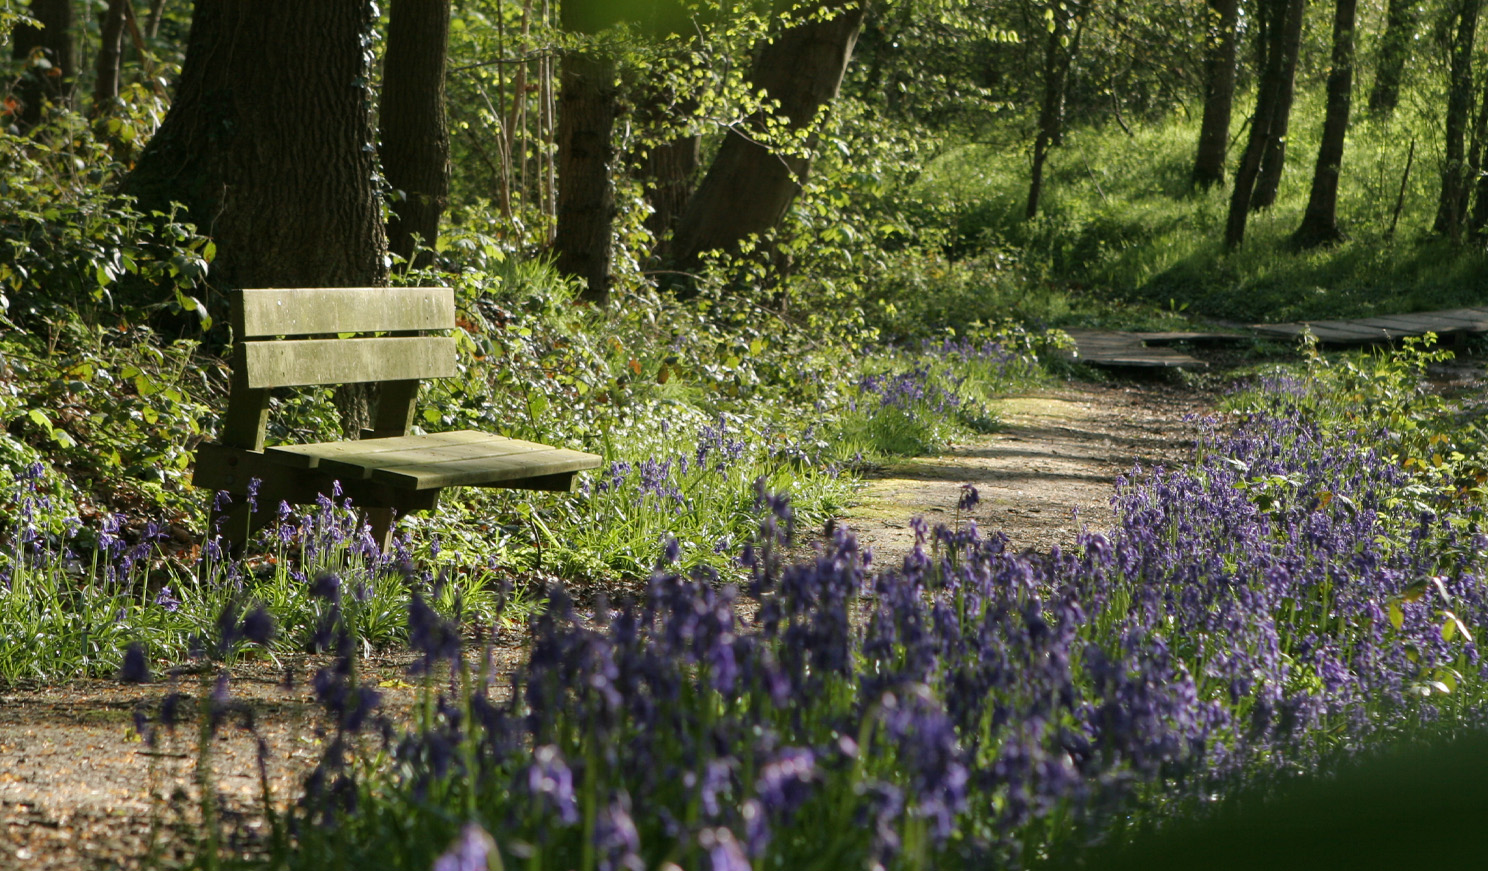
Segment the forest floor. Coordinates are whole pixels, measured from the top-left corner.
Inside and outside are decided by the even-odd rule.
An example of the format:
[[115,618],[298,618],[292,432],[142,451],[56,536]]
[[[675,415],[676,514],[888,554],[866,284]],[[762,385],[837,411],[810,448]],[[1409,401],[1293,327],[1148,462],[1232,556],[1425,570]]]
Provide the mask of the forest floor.
[[[1144,469],[1187,459],[1196,429],[1191,416],[1209,411],[1213,397],[1204,391],[1160,381],[1097,383],[1076,382],[1010,398],[1001,403],[1003,429],[950,447],[943,455],[895,463],[870,478],[857,506],[841,519],[873,553],[878,567],[898,565],[915,544],[911,518],[922,515],[929,525],[974,520],[984,533],[1004,532],[1013,551],[1070,548],[1083,528],[1099,531],[1110,527],[1115,481],[1139,463]],[[179,851],[198,834],[197,728],[187,723],[150,746],[133,731],[135,710],[157,710],[164,695],[177,690],[192,696],[187,711],[210,689],[211,674],[139,687],[108,681],[79,681],[67,686],[0,694],[0,869],[112,869],[175,866],[187,857]],[[269,749],[265,774],[277,801],[292,797],[323,749],[308,677],[319,664],[311,656],[233,666],[232,697],[254,705],[257,732]],[[212,768],[227,828],[249,833],[262,825],[257,739],[234,720],[212,743]],[[366,677],[379,685],[390,710],[407,712],[417,692],[405,682],[407,658],[387,657],[366,661]],[[523,648],[515,643],[497,651],[499,669],[509,674],[521,660]],[[975,485],[981,501],[969,512],[957,512],[963,484]]]

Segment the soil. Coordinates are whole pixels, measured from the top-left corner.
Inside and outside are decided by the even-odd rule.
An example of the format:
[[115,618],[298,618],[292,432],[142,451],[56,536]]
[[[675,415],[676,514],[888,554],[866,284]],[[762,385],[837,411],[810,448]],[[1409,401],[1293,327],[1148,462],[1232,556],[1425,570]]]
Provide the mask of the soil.
[[[1003,532],[1015,552],[1030,550],[1046,553],[1056,546],[1069,550],[1086,527],[1097,532],[1109,528],[1114,517],[1111,501],[1117,479],[1139,465],[1148,469],[1187,460],[1196,428],[1189,418],[1209,411],[1208,396],[1195,390],[1161,383],[1108,385],[1081,384],[1008,398],[999,404],[1003,426],[998,432],[950,447],[940,456],[902,461],[871,477],[858,505],[843,520],[874,553],[877,566],[897,566],[916,543],[911,518],[921,515],[929,526],[974,521],[983,533]],[[957,508],[967,483],[976,488],[979,503],[968,512]]]
[[[877,566],[896,565],[915,545],[910,518],[922,515],[930,525],[974,520],[982,531],[1006,533],[1014,550],[1072,547],[1082,529],[1109,527],[1115,481],[1138,464],[1149,467],[1181,461],[1190,451],[1195,426],[1185,418],[1208,409],[1203,393],[1171,384],[1146,382],[1102,385],[1078,384],[1011,398],[1002,403],[1002,430],[949,448],[944,455],[900,462],[871,477],[859,505],[842,519],[874,553]],[[189,723],[149,744],[133,731],[135,710],[157,708],[165,694],[177,689],[198,698],[210,688],[201,676],[182,676],[173,681],[131,687],[108,681],[85,681],[62,687],[0,693],[0,869],[114,869],[175,866],[186,858],[180,851],[198,829],[200,801],[194,773],[198,729]],[[233,666],[232,695],[256,707],[257,733],[268,745],[266,775],[276,801],[289,801],[322,749],[307,675],[320,664],[310,657]],[[212,764],[224,818],[249,831],[261,824],[257,737],[234,722],[214,739]],[[364,672],[381,687],[387,706],[405,714],[417,693],[405,683],[407,660],[394,657],[367,660]],[[499,665],[509,673],[522,658],[521,646],[499,649]],[[965,483],[976,487],[980,502],[968,512],[957,512]],[[285,682],[286,667],[300,676],[292,685]]]

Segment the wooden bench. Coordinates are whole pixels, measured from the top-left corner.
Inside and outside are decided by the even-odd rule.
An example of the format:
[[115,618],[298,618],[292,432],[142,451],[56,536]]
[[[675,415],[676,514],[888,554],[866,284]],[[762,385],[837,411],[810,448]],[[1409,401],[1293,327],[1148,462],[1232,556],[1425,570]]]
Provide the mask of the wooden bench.
[[[246,289],[231,293],[231,320],[234,337],[231,391],[219,443],[200,446],[192,484],[233,495],[233,504],[209,521],[222,534],[225,548],[239,549],[253,531],[276,518],[279,503],[307,504],[332,493],[335,483],[370,520],[374,537],[387,547],[393,515],[435,508],[441,488],[471,486],[570,491],[577,472],[599,466],[600,456],[474,431],[410,435],[421,380],[456,374],[456,339],[440,334],[455,327],[454,296],[450,288],[328,288],[324,289]],[[265,447],[271,392],[276,388],[332,385],[375,382],[380,388],[371,426],[359,440]],[[257,511],[248,510],[249,483],[258,479]]]

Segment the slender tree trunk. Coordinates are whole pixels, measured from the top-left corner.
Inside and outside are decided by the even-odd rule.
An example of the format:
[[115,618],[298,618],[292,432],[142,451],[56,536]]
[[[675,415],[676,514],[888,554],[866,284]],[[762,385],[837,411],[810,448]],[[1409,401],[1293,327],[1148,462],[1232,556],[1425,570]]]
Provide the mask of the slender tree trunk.
[[650,148],[642,159],[639,174],[645,185],[645,198],[652,211],[645,223],[656,242],[652,255],[666,259],[671,246],[668,235],[673,231],[692,191],[692,178],[700,164],[700,151],[701,137],[695,133],[677,137]]
[[96,117],[107,112],[112,101],[117,98],[119,91],[119,82],[127,0],[110,0],[100,29],[101,37],[100,51],[97,60],[91,114]]
[[1406,62],[1408,58],[1416,27],[1416,0],[1389,0],[1387,12],[1385,29],[1380,42],[1376,73],[1369,99],[1369,109],[1371,113],[1389,116],[1397,106]]
[[1192,176],[1193,184],[1206,189],[1223,183],[1235,84],[1238,11],[1238,0],[1209,0],[1210,26],[1206,46],[1205,102],[1196,158]]
[[[643,183],[643,195],[651,211],[645,225],[655,241],[650,255],[660,259],[667,259],[671,246],[670,236],[692,192],[693,178],[700,164],[701,136],[693,132],[679,131],[679,119],[691,118],[700,105],[692,94],[679,94],[675,88],[643,79],[628,85],[635,104],[632,116],[639,144],[628,160],[633,174]],[[685,64],[694,46],[689,45],[672,55],[673,62]]]
[[1284,167],[1290,115],[1294,96],[1295,76],[1300,52],[1301,36],[1306,0],[1297,0],[1287,8],[1287,15],[1272,50],[1279,46],[1281,53],[1281,64],[1270,130],[1250,206],[1252,210],[1267,208],[1275,203]]
[[151,39],[158,37],[161,22],[166,4],[166,0],[151,0],[145,31],[145,36]]
[[1262,55],[1264,59],[1262,74],[1256,90],[1256,103],[1245,148],[1236,169],[1226,226],[1225,245],[1232,250],[1239,246],[1243,240],[1251,202],[1264,151],[1270,137],[1283,75],[1284,54],[1279,47],[1286,23],[1294,6],[1299,6],[1302,0],[1262,0],[1259,11],[1265,39]]
[[558,176],[557,221],[554,242],[557,268],[564,274],[581,278],[586,284],[581,298],[600,304],[607,303],[611,286],[612,228],[615,211],[613,186],[610,172],[614,157],[612,130],[617,111],[618,91],[614,59],[588,50],[566,51],[560,62],[560,90],[558,112]]
[[1457,24],[1450,60],[1450,74],[1445,124],[1445,158],[1442,170],[1442,184],[1437,213],[1433,228],[1434,232],[1447,235],[1455,240],[1459,238],[1467,203],[1468,183],[1464,149],[1464,139],[1471,109],[1472,83],[1471,59],[1481,0],[1459,0],[1456,9]]
[[1293,237],[1294,244],[1305,249],[1342,240],[1336,217],[1339,179],[1349,121],[1354,60],[1354,35],[1357,0],[1336,0],[1331,67],[1326,86],[1327,102],[1324,125],[1308,203],[1302,222]]
[[416,267],[427,266],[447,201],[449,180],[449,139],[445,108],[445,71],[450,11],[449,0],[394,0],[390,12],[379,115],[380,153],[385,178],[395,194],[387,227],[389,250]]
[[[755,140],[751,132],[730,129],[702,182],[693,194],[676,226],[672,255],[679,268],[691,268],[703,252],[714,250],[734,251],[744,238],[771,230],[784,216],[810,172],[810,156],[778,153]],[[748,74],[752,91],[762,90],[781,105],[776,117],[790,129],[798,130],[813,122],[822,108],[837,97],[867,8],[864,0],[821,0],[818,9],[835,14],[828,20],[812,20],[786,30],[763,47]],[[746,122],[751,131],[766,128],[769,118],[762,114]]]
[[70,0],[32,0],[30,13],[43,27],[17,26],[11,34],[12,56],[18,60],[28,59],[37,48],[44,49],[45,66],[30,67],[16,88],[16,95],[22,105],[18,120],[22,129],[28,129],[40,122],[45,100],[60,105],[67,103],[75,70],[72,36],[72,16]]
[[1055,0],[1052,4],[1052,25],[1046,37],[1044,57],[1044,89],[1033,150],[1029,190],[1024,217],[1030,220],[1037,215],[1042,194],[1044,170],[1049,150],[1062,139],[1066,85],[1071,60],[1069,47],[1072,12],[1067,4]]
[[1475,120],[1469,159],[1469,176],[1476,181],[1473,183],[1470,225],[1474,234],[1481,235],[1488,224],[1488,172],[1485,172],[1484,162],[1485,152],[1488,148],[1488,82],[1481,89],[1479,110]]

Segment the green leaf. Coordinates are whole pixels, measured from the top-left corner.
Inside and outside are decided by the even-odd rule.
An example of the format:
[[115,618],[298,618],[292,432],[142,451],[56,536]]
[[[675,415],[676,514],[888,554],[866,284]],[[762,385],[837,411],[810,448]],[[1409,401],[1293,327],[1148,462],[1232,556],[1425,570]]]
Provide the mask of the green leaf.
[[38,426],[50,433],[53,431],[53,426],[46,414],[39,409],[30,409],[28,412],[29,419]]
[[1391,602],[1388,607],[1388,617],[1391,624],[1396,630],[1400,630],[1403,625],[1404,616],[1402,610],[1397,603]]

